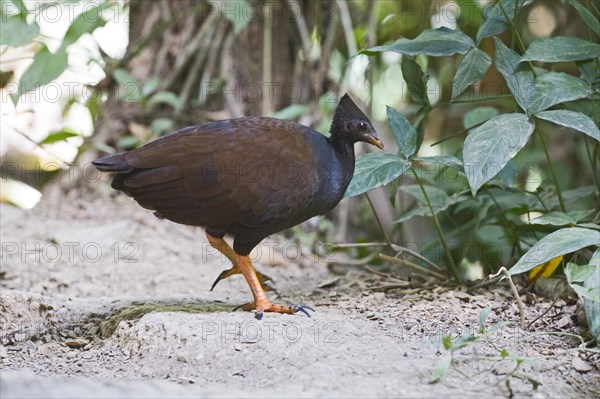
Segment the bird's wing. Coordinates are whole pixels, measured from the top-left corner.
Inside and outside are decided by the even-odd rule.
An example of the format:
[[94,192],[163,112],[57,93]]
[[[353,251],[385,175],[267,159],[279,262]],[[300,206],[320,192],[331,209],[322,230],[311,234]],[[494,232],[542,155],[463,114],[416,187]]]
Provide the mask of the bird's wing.
[[142,206],[155,210],[161,216],[180,223],[207,226],[225,226],[233,224],[242,224],[248,226],[262,226],[273,218],[295,218],[312,198],[318,187],[318,175],[316,161],[311,152],[309,132],[299,125],[263,118],[242,118],[186,128],[125,154],[125,162],[135,171],[115,177],[114,186],[133,196]]

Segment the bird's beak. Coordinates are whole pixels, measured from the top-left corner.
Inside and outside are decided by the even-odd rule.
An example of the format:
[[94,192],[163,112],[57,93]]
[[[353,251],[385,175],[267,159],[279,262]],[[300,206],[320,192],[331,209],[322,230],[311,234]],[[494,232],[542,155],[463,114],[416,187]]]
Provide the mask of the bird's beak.
[[375,146],[381,150],[384,150],[384,146],[381,140],[375,136],[371,135],[367,135],[363,138],[365,138],[365,142]]

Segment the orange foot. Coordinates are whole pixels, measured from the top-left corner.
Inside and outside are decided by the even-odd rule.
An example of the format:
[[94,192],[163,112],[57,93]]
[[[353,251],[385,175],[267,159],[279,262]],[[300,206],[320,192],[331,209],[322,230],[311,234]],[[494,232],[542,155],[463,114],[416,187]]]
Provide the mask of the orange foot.
[[256,319],[261,319],[264,312],[273,312],[278,313],[293,314],[300,311],[310,317],[308,310],[313,311],[315,310],[305,305],[293,305],[287,306],[272,304],[265,295],[265,283],[269,278],[256,272],[248,256],[238,254],[221,238],[216,237],[206,233],[208,239],[211,245],[222,253],[231,260],[233,267],[221,274],[213,286],[223,278],[225,278],[232,274],[241,273],[251,289],[254,300],[253,302],[237,307],[247,311],[256,310]]
[[238,306],[233,310],[241,309],[245,311],[249,311],[256,310],[256,319],[261,320],[263,316],[263,312],[271,312],[287,314],[293,314],[299,312],[301,312],[310,317],[312,316],[307,312],[310,311],[315,312],[315,310],[307,305],[299,304],[295,304],[287,306],[283,305],[273,304],[268,300],[260,301],[260,305],[257,306],[255,302],[250,303]]

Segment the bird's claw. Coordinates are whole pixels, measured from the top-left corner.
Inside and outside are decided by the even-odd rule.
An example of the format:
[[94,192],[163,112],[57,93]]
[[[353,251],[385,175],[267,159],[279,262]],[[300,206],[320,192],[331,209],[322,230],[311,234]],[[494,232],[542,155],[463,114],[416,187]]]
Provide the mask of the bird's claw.
[[248,303],[241,305],[236,306],[233,310],[234,311],[241,309],[245,311],[257,310],[255,314],[256,319],[261,320],[263,316],[263,312],[269,312],[282,313],[293,314],[299,312],[304,314],[309,317],[312,317],[308,311],[317,312],[309,306],[302,304],[293,304],[289,306],[285,306],[274,304],[268,303],[261,306],[259,310],[254,302],[252,303]]
[[295,312],[301,312],[305,314],[306,316],[311,317],[311,315],[307,312],[309,311],[316,312],[314,309],[306,305],[302,304],[294,304],[289,307],[295,310]]

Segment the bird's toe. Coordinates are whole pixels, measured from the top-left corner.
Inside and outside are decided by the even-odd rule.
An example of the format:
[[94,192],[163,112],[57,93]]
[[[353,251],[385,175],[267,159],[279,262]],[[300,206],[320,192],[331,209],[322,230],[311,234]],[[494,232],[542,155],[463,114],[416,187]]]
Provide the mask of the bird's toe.
[[306,316],[311,317],[310,313],[307,312],[309,311],[316,312],[314,309],[306,305],[302,304],[294,304],[290,306],[290,307],[296,311],[294,312],[301,312],[305,314]]
[[274,304],[270,302],[262,302],[258,305],[254,302],[245,304],[234,307],[234,311],[240,309],[244,311],[250,311],[255,310],[255,317],[260,320],[263,316],[263,312],[268,312],[288,314],[293,314],[299,312],[304,314],[309,317],[311,317],[309,311],[314,312],[316,311],[309,306],[302,304],[293,304],[289,306],[284,305]]

